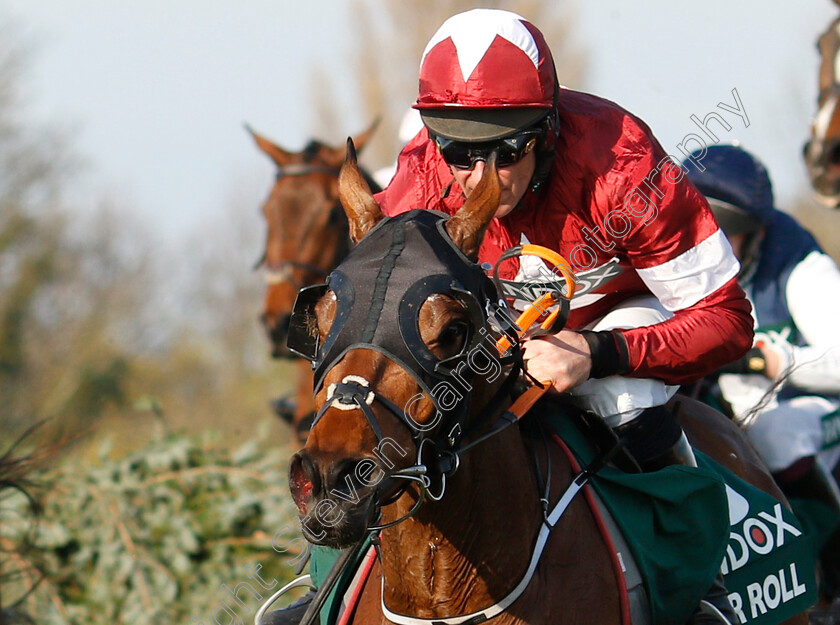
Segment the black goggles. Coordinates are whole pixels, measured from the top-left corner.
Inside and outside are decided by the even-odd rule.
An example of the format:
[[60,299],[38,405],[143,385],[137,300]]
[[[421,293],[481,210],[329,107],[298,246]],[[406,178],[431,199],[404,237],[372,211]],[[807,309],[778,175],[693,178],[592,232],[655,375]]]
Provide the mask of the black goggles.
[[475,143],[460,142],[437,136],[435,142],[445,162],[452,167],[467,170],[472,169],[477,161],[482,161],[486,162],[492,152],[497,150],[497,167],[504,167],[513,165],[518,162],[526,155],[533,150],[542,131],[538,129],[531,129],[516,135],[501,139],[487,142]]

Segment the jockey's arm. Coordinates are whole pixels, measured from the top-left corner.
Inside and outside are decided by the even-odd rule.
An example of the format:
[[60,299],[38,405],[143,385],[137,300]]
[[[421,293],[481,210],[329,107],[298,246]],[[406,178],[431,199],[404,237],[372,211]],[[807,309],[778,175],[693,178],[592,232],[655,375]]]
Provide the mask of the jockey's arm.
[[819,393],[840,394],[840,323],[837,318],[840,313],[840,270],[830,256],[815,250],[799,263],[790,274],[786,286],[786,296],[789,311],[797,328],[806,342],[805,346],[796,346],[775,335],[757,336],[758,340],[763,342],[762,350],[768,363],[767,377],[776,378],[790,367],[787,383],[799,388]]
[[686,384],[697,380],[718,368],[720,364],[740,358],[751,347],[753,334],[753,321],[750,313],[751,305],[733,277],[727,283],[694,304],[685,308],[673,310],[675,316],[665,321],[651,326],[618,331],[627,345],[629,370],[626,375],[633,377],[658,378],[670,384]]
[[645,327],[584,334],[565,330],[551,337],[525,342],[525,357],[529,373],[538,379],[551,380],[555,391],[563,392],[586,380],[596,371],[596,378],[616,374],[642,378],[657,378],[676,385],[696,380],[714,370],[723,362],[736,359],[750,348],[752,337],[752,322],[749,303],[734,278],[692,306],[674,312],[674,316],[666,321]]
[[[623,198],[658,166],[660,174],[651,180],[664,191],[655,220],[634,219],[634,229],[624,239],[629,259],[649,289],[674,316],[666,321],[647,327],[591,333],[588,337],[566,330],[551,340],[526,342],[525,359],[535,359],[528,371],[537,378],[554,380],[555,389],[562,392],[595,375],[599,377],[618,374],[641,378],[658,378],[669,384],[681,384],[696,380],[718,368],[722,364],[739,358],[752,346],[753,326],[750,305],[736,279],[738,265],[724,236],[717,228],[706,203],[693,186],[685,181],[668,183],[661,176],[664,151],[648,142],[634,147],[633,152],[643,152],[647,155],[634,164],[636,170],[625,176],[627,188],[615,194]],[[444,208],[441,204],[440,184],[449,177],[445,165],[437,170],[429,152],[431,148],[424,131],[404,148],[400,156],[396,175],[387,189],[376,196],[386,214],[391,215],[412,208]],[[686,248],[685,241],[695,241],[695,246]]]
[[600,378],[618,374],[630,377],[659,379],[671,385],[690,383],[717,369],[721,364],[738,359],[751,348],[753,336],[751,306],[737,280],[739,265],[725,236],[717,227],[705,202],[692,186],[677,184],[660,184],[664,191],[656,219],[636,220],[623,242],[627,255],[639,276],[664,309],[674,314],[670,319],[648,326],[583,333],[564,332],[549,341],[543,339],[526,343],[525,359],[534,359],[527,370],[537,378],[553,380],[555,390],[562,392],[591,377]]

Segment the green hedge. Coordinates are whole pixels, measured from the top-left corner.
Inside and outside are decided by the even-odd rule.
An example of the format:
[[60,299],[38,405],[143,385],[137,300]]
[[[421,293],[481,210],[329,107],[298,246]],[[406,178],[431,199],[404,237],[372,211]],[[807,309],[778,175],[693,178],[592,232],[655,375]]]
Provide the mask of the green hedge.
[[285,447],[267,450],[255,439],[233,451],[185,435],[163,435],[135,453],[114,462],[104,444],[95,463],[82,463],[78,458],[59,461],[57,466],[31,477],[45,485],[37,495],[44,510],[34,524],[24,496],[6,493],[0,506],[0,539],[6,552],[2,565],[6,579],[1,592],[4,608],[15,602],[40,625],[157,624],[250,623],[260,602],[294,575],[294,560],[303,547],[288,494],[286,471],[289,450]]

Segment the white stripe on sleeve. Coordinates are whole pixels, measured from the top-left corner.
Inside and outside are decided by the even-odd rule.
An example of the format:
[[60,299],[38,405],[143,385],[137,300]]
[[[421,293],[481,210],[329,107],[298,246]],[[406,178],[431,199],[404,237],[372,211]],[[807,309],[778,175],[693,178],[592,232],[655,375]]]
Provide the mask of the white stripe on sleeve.
[[738,274],[740,265],[733,253],[730,245],[722,231],[719,229],[703,241],[680,255],[662,264],[644,269],[635,269],[646,285],[668,311],[674,311],[688,308],[720,288]]

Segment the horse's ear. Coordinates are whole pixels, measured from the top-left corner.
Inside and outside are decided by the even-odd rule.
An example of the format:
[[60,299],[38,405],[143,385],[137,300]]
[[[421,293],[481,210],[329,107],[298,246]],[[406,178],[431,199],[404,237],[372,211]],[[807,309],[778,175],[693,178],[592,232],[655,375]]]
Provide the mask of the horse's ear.
[[269,156],[279,168],[289,164],[293,158],[293,154],[284,150],[271,141],[255,132],[248,124],[245,124],[245,128],[252,136],[260,150]]
[[348,218],[350,229],[350,236],[354,243],[358,243],[384,216],[367,183],[358,168],[356,151],[352,138],[348,138],[346,156],[339,175],[339,196]]
[[452,240],[463,252],[467,257],[473,260],[477,259],[480,246],[486,231],[499,206],[501,195],[501,189],[496,166],[496,155],[494,151],[487,160],[481,180],[459,211],[446,222],[446,230]]

